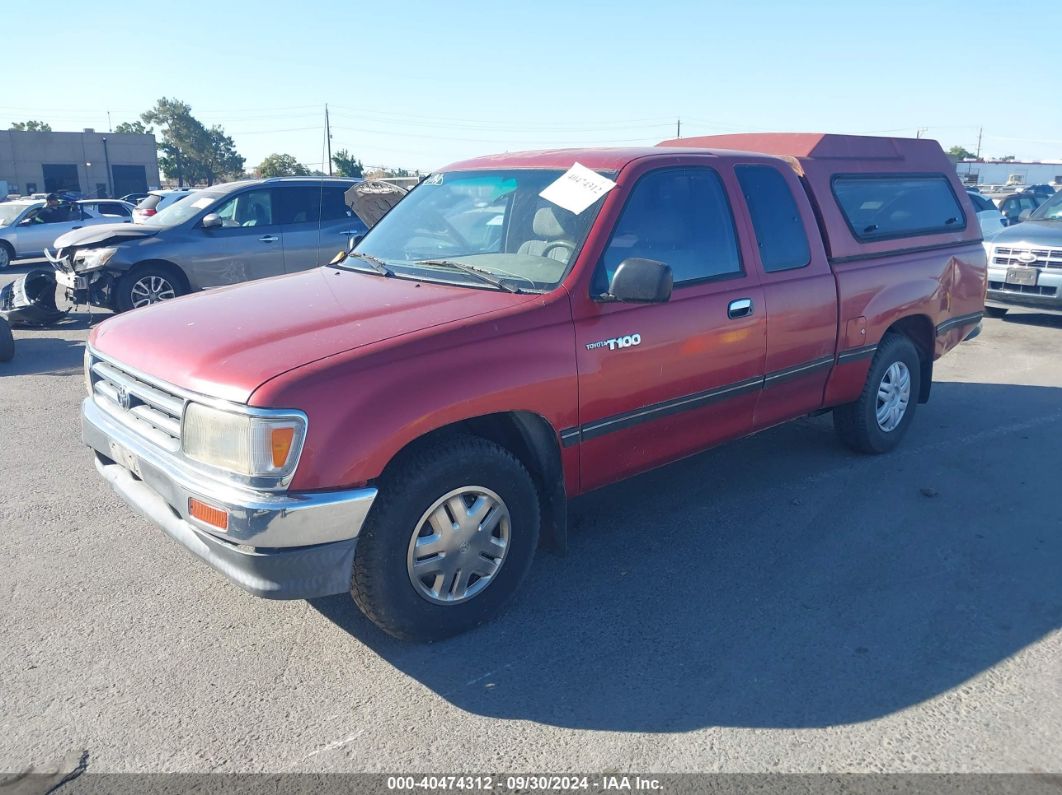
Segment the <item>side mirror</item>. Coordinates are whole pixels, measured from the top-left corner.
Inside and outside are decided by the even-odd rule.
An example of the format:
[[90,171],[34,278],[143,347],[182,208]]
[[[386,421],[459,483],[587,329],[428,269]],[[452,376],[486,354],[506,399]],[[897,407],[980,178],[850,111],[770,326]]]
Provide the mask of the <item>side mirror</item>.
[[216,213],[209,213],[204,216],[201,222],[202,229],[208,229],[219,228],[223,226],[222,218]]
[[1032,213],[1032,209],[1025,209],[1020,212],[1018,218],[1018,222],[1023,222],[1028,220]]
[[647,303],[663,303],[670,299],[673,286],[673,275],[670,267],[662,262],[641,258],[629,258],[621,262],[612,278],[609,288],[608,296],[613,300],[624,302]]

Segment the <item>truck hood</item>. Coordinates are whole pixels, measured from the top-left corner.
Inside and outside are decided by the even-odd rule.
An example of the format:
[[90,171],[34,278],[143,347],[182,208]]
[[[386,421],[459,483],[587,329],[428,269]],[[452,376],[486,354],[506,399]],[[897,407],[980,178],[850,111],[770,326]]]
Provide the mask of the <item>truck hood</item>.
[[512,307],[541,297],[391,278],[330,267],[217,289],[114,316],[97,327],[88,341],[96,350],[120,364],[188,390],[244,404],[257,387],[277,375],[313,361],[432,327]]
[[115,223],[93,225],[69,231],[57,238],[54,245],[57,250],[69,247],[80,247],[108,242],[119,242],[155,236],[161,228],[129,223]]
[[1051,246],[1062,247],[1062,221],[1043,221],[1029,220],[1013,226],[1007,227],[985,242],[994,245],[1000,244],[1007,246],[1026,244],[1031,247],[1036,246]]

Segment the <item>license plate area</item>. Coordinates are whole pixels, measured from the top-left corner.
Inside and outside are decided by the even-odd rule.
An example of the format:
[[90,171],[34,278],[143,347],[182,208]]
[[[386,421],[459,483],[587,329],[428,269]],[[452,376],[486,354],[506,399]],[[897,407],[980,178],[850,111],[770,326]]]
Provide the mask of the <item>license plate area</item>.
[[1037,283],[1038,271],[1034,268],[1008,268],[1005,281],[1009,284],[1020,286],[1035,286]]
[[138,478],[142,479],[139,460],[134,453],[118,443],[113,441],[109,441],[108,446],[110,454],[110,458],[120,465],[128,470]]
[[56,281],[61,285],[74,290],[82,290],[87,289],[88,285],[87,277],[78,276],[67,271],[56,271]]

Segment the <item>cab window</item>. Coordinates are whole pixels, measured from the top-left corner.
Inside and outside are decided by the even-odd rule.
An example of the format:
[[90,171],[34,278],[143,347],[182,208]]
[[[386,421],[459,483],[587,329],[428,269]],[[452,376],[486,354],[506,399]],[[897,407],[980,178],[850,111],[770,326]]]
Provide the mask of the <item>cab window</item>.
[[605,293],[619,264],[628,258],[644,258],[662,262],[671,268],[676,287],[743,273],[732,212],[721,178],[714,170],[706,168],[682,168],[652,171],[636,183],[616,224],[595,276],[593,290],[595,294]]

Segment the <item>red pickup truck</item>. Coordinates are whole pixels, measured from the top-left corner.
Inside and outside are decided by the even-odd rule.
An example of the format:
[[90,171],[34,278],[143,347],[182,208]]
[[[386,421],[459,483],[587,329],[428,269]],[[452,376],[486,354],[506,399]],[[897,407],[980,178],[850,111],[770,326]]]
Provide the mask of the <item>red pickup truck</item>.
[[540,540],[564,547],[567,498],[793,418],[831,409],[841,441],[867,454],[889,451],[911,427],[917,404],[929,398],[935,359],[978,332],[986,290],[986,260],[976,214],[949,161],[934,141],[813,134],[759,134],[675,140],[651,148],[514,153],[461,162],[440,170],[408,194],[349,252],[325,267],[183,298],[109,319],[93,332],[85,355],[89,395],[83,403],[83,434],[101,474],[132,507],[247,591],[271,598],[306,598],[349,591],[369,618],[397,637],[432,640],[467,629],[497,612],[523,581]]

